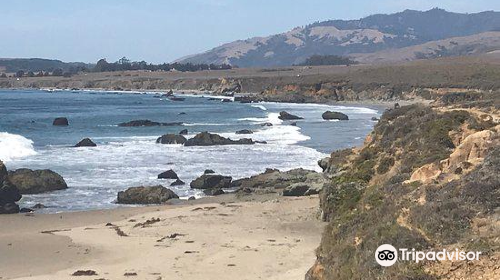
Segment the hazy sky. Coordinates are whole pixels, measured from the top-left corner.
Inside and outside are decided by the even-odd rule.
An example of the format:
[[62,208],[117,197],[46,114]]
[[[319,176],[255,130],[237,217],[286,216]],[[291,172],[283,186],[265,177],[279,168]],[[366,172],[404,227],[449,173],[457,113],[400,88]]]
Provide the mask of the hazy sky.
[[437,6],[454,12],[475,12],[487,10],[500,10],[499,0],[314,0],[9,0],[1,0],[0,17],[0,57],[34,57],[53,58],[69,61],[95,62],[100,58],[106,58],[110,61],[114,61],[123,56],[136,60],[145,60],[151,62],[168,62],[183,56],[204,51],[223,43],[255,36],[264,36],[281,32],[317,21],[332,19],[355,19],[375,13],[390,13],[409,9],[426,10]]

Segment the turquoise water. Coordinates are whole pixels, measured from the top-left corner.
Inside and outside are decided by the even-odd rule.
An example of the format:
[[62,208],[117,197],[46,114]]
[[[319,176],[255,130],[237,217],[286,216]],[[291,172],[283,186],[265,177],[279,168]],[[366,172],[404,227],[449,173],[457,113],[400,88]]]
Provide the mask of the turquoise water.
[[[285,170],[299,167],[318,170],[316,161],[336,149],[360,145],[367,134],[372,130],[374,123],[371,118],[380,114],[379,109],[353,106],[334,106],[311,104],[285,104],[269,103],[247,104],[210,100],[206,97],[187,96],[184,102],[174,102],[153,93],[141,94],[98,92],[78,92],[62,91],[54,92],[17,90],[13,91],[0,91],[0,159],[4,161],[9,169],[25,168],[38,169],[51,169],[61,174],[69,184],[69,189],[45,194],[24,196],[21,204],[28,207],[38,202],[50,207],[46,211],[68,211],[117,207],[114,203],[117,192],[132,186],[162,184],[168,187],[172,181],[155,179],[158,174],[172,168],[187,185],[171,188],[182,197],[201,196],[199,192],[190,189],[188,183],[207,169],[212,169],[219,173],[239,178],[257,174],[270,167]],[[184,128],[189,130],[188,138],[202,131],[209,131],[233,139],[249,137],[269,144],[202,147],[186,147],[179,145],[160,145],[155,143],[156,138],[167,133],[177,133]],[[162,127],[118,127],[119,123],[137,119],[147,119],[160,122],[183,122],[182,126]],[[321,114],[327,110],[341,111],[349,115],[350,120],[346,122],[332,122],[321,120]],[[282,109],[305,118],[293,126],[276,118]],[[72,148],[75,143],[88,136],[97,144],[98,148]],[[70,123],[69,127],[53,127],[52,122],[55,117],[67,117]],[[251,129],[256,133],[250,135],[235,135],[236,130]],[[265,122],[274,123],[272,127],[262,127]]]

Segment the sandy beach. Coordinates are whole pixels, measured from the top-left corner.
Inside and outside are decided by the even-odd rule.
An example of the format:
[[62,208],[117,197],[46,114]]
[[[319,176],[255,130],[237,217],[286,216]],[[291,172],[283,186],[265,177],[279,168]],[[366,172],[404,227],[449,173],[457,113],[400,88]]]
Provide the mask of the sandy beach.
[[[319,244],[323,225],[318,219],[318,197],[284,198],[276,195],[266,196],[249,196],[240,200],[231,194],[218,197],[186,202],[178,205],[171,205],[56,214],[27,214],[0,216],[0,251],[0,279],[124,279],[302,279],[315,260],[314,251]],[[76,271],[87,271],[88,276],[72,276]]]

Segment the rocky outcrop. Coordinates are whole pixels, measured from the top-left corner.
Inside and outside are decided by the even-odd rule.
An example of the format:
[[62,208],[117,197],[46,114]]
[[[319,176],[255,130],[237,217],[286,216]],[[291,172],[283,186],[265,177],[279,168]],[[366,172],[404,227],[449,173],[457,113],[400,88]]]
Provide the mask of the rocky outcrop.
[[220,195],[225,194],[224,190],[220,188],[217,188],[213,189],[206,189],[202,192],[206,195],[209,196],[216,196]]
[[216,189],[229,188],[231,187],[232,177],[212,174],[204,174],[190,183],[191,188],[196,189]]
[[236,134],[253,134],[253,131],[247,129],[243,129],[243,130],[236,131]]
[[161,144],[185,144],[187,140],[184,136],[180,135],[172,134],[165,134],[157,139],[156,142],[156,143]]
[[20,209],[16,202],[20,200],[22,196],[17,188],[8,181],[7,176],[8,175],[7,170],[4,164],[0,160],[0,214],[12,214],[19,213]]
[[179,179],[178,174],[177,176],[176,172],[171,169],[170,169],[158,175],[158,179],[172,179],[176,180]]
[[19,190],[21,194],[35,194],[53,191],[58,190],[62,190],[68,188],[66,183],[62,176],[53,171],[49,170],[39,170],[21,169],[16,170],[8,172],[8,180]]
[[123,127],[142,127],[161,126],[180,126],[184,123],[180,122],[174,122],[168,123],[156,122],[149,120],[132,120],[134,121],[126,122],[118,124],[118,126]]
[[303,119],[303,118],[289,113],[285,111],[281,111],[278,118],[282,120],[296,120]]
[[124,191],[120,191],[117,196],[117,203],[122,204],[162,204],[166,203],[169,199],[177,199],[179,198],[173,191],[162,186],[158,185],[159,186],[155,186],[145,187],[146,186],[128,188],[128,189]]
[[180,135],[188,135],[188,130],[186,129],[184,129],[180,131],[179,134]]
[[[498,231],[497,215],[494,209],[499,207],[500,169],[500,144],[495,123],[487,122],[478,117],[485,114],[465,109],[411,105],[392,109],[385,112],[362,148],[352,149],[350,153],[340,152],[333,153],[329,160],[321,163],[324,168],[332,169],[331,178],[320,193],[322,219],[328,223],[317,252],[317,261],[307,274],[306,280],[346,279],[477,279],[484,276],[483,270],[497,271],[494,265],[482,267],[466,265],[470,262],[457,262],[452,265],[436,262],[423,263],[403,262],[388,269],[380,269],[373,260],[373,253],[380,244],[392,244],[397,248],[421,248],[430,251],[442,250],[444,246],[466,251],[496,252],[483,259],[486,263],[498,259],[499,254],[495,251],[500,244],[496,236],[484,233]],[[467,102],[464,108],[469,108],[471,104]]]
[[250,145],[256,143],[251,139],[245,138],[238,140],[232,140],[228,138],[225,138],[219,135],[207,132],[203,132],[198,134],[194,137],[190,139],[185,142],[185,146],[202,146],[225,145]]
[[498,126],[489,130],[485,130],[474,133],[464,138],[460,144],[450,155],[448,158],[443,160],[438,163],[432,163],[422,166],[412,173],[411,177],[406,183],[411,183],[417,181],[424,183],[429,183],[435,180],[443,180],[450,181],[458,178],[473,170],[476,166],[482,162],[487,151],[498,143],[495,139],[500,138],[500,126]]
[[298,183],[292,185],[288,187],[283,190],[283,196],[293,196],[297,197],[302,196],[306,196],[318,194],[321,191],[322,185],[313,185],[302,183]]
[[[299,168],[281,173],[279,170],[269,169],[264,173],[247,178],[236,180],[231,184],[231,187],[236,188],[239,193],[251,193],[255,192],[258,193],[281,192],[285,195],[292,195],[296,194],[301,195],[310,195],[316,193],[321,190],[325,181],[324,177],[320,174],[316,172]],[[305,189],[301,193],[301,189]]]
[[69,122],[67,118],[63,117],[59,117],[59,118],[54,119],[53,124],[53,126],[68,126],[69,124]]
[[176,186],[185,185],[185,182],[179,179],[176,179],[176,181],[172,182],[170,186]]
[[97,146],[92,140],[88,138],[84,138],[84,139],[80,141],[80,142],[75,145],[75,147],[95,147]]
[[328,111],[322,114],[322,118],[325,120],[347,120],[349,119],[347,115],[340,112],[336,112]]
[[221,80],[220,78],[220,83],[219,88],[215,89],[215,93],[218,94],[229,95],[229,96],[234,94],[235,93],[240,93],[242,89],[242,86],[240,81],[239,80],[235,80],[223,78]]
[[206,169],[204,172],[204,174],[215,174],[215,171],[210,169]]

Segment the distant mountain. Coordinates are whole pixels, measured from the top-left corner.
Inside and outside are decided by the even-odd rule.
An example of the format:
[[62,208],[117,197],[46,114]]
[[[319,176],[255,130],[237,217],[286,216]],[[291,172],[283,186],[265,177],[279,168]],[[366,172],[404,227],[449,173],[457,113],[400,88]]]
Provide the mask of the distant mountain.
[[68,71],[72,67],[84,67],[88,68],[92,66],[84,63],[76,62],[72,62],[68,63],[57,60],[44,59],[36,58],[16,58],[12,59],[6,58],[0,58],[0,70],[3,71],[12,73],[21,70],[26,72],[31,71],[35,72],[44,71],[49,71],[51,72],[56,69],[61,69],[64,71]]
[[257,37],[245,40],[241,40],[222,45],[206,52],[179,59],[178,62],[205,63],[221,64],[225,63],[242,67],[255,67],[284,66],[301,63],[307,58],[315,54],[348,56],[352,54],[360,54],[373,53],[389,49],[397,49],[455,37],[463,37],[490,31],[500,31],[500,12],[484,12],[472,14],[464,14],[448,12],[437,8],[425,12],[410,10],[388,15],[379,14],[356,20],[335,20],[315,23],[304,27],[298,27],[288,32],[266,37]]

